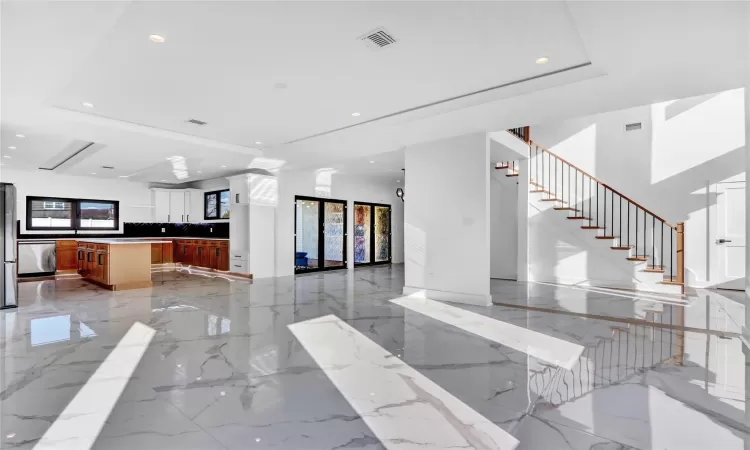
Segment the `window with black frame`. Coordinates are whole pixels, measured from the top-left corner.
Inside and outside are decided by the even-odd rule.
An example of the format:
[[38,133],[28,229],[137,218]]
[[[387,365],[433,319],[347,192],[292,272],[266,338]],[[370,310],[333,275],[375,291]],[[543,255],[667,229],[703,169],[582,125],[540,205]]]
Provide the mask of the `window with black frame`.
[[119,229],[119,201],[42,197],[32,197],[28,196],[26,206],[26,229],[31,230],[115,230]]
[[204,197],[204,219],[207,220],[230,219],[230,190],[222,190],[220,191],[205,192]]

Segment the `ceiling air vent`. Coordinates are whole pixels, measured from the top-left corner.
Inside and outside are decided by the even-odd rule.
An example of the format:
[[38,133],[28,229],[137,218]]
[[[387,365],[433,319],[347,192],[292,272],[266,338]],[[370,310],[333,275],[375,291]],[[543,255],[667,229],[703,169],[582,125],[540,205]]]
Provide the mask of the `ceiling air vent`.
[[103,169],[114,169],[114,166],[110,166],[104,165],[100,167]]
[[190,119],[186,121],[188,123],[200,126],[203,126],[207,124],[207,122],[195,119]]
[[640,130],[642,127],[642,123],[638,122],[638,123],[625,124],[625,131],[631,131]]
[[397,42],[394,36],[381,27],[371,31],[359,37],[358,39],[364,42],[371,50],[379,50],[385,47],[393,45]]

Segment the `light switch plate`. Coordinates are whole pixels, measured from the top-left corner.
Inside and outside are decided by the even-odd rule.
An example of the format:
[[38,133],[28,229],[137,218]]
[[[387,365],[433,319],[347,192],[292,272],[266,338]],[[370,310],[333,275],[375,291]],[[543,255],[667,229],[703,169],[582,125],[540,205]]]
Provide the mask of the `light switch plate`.
[[162,233],[165,233],[166,231],[166,229],[165,228],[161,228]]
[[213,228],[210,228],[210,232],[212,233],[213,232]]

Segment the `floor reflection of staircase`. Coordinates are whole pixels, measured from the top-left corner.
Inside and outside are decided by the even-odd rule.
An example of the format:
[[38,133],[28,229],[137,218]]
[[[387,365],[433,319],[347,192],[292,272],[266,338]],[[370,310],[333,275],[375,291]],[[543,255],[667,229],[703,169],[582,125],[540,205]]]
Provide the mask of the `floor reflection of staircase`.
[[[670,364],[682,364],[684,331],[655,326],[632,324],[623,324],[610,327],[612,336],[604,336],[593,346],[586,348],[579,359],[579,363],[570,370],[561,369],[553,374],[549,374],[549,380],[531,378],[534,388],[543,389],[540,401],[537,402],[537,408],[550,409],[586,396],[595,390],[618,384],[626,383],[642,374],[648,369]],[[668,323],[665,315],[660,312],[655,312],[651,320],[656,323]],[[538,385],[545,380],[551,384],[545,389]]]

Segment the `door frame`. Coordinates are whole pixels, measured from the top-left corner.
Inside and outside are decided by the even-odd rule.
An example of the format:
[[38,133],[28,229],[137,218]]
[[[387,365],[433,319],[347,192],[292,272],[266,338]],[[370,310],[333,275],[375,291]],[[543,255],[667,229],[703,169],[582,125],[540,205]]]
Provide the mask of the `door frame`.
[[[392,264],[392,235],[392,205],[368,202],[353,201],[353,205],[356,215],[356,206],[359,205],[371,206],[370,223],[370,262],[360,262],[352,261],[355,267],[374,265]],[[385,261],[375,261],[375,207],[387,207],[389,210],[389,258]],[[356,216],[353,223],[356,227]]]
[[[347,225],[348,209],[346,200],[295,195],[294,210],[294,234],[293,232],[295,260],[297,251],[297,200],[318,202],[318,260],[321,267],[306,269],[298,269],[295,262],[294,273],[298,274],[336,270],[344,270],[348,268],[347,247],[347,240],[348,236]],[[343,266],[325,267],[325,232],[324,227],[325,215],[325,203],[337,203],[342,204],[344,208],[343,223]]]

